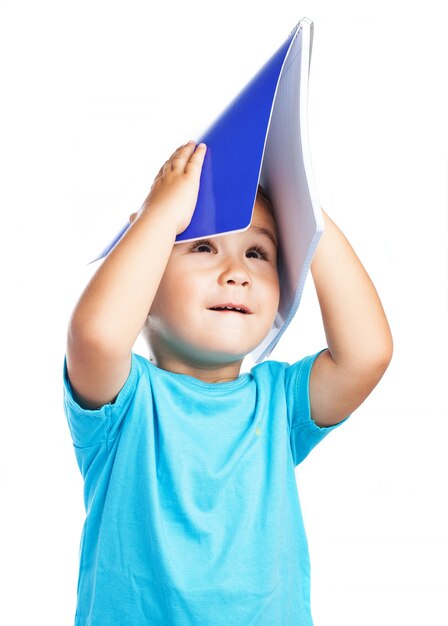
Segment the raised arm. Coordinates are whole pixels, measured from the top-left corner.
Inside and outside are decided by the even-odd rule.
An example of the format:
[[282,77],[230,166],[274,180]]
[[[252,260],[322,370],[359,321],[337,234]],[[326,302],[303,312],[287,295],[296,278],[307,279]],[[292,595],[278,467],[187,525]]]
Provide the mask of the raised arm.
[[113,249],[109,253],[87,285],[75,307],[68,325],[66,358],[68,375],[77,401],[86,408],[96,408],[114,400],[128,377],[131,364],[131,350],[144,324],[169,259],[177,234],[185,230],[191,220],[196,205],[201,170],[205,154],[205,145],[197,148],[193,141],[177,149],[160,170],[143,205],[142,210]]
[[321,426],[328,426],[341,421],[361,404],[378,383],[392,359],[393,343],[391,332],[378,294],[370,278],[347,239],[324,211],[325,228],[311,265],[311,271],[317,294],[328,346],[328,350],[320,354],[314,362],[310,377],[310,401],[312,418]]

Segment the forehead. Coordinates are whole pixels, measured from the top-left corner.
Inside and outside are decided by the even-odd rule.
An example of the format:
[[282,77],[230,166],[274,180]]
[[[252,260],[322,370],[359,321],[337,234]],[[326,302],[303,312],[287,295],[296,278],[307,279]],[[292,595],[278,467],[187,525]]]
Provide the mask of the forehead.
[[[252,233],[268,237],[277,248],[278,246],[278,232],[274,215],[268,204],[258,194],[255,204],[250,226],[244,231],[236,233],[230,233],[216,236],[216,238],[228,240],[239,239],[246,237]],[[180,251],[186,247],[191,246],[191,241],[186,242],[181,242],[173,246],[173,252],[176,250]]]
[[270,203],[260,194],[258,194],[255,201],[254,210],[254,215],[256,214],[261,216],[271,222],[276,227],[275,213],[274,215],[273,209]]
[[257,230],[257,226],[264,228],[272,233],[276,241],[278,241],[278,232],[275,217],[272,210],[267,202],[258,196],[255,205],[250,227],[248,230]]

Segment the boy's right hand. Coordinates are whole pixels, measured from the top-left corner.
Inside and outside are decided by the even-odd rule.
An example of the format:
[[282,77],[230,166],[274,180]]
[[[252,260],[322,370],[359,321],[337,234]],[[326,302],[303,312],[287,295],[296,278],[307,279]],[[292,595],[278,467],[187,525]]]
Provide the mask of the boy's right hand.
[[161,211],[165,217],[169,216],[176,222],[176,234],[183,232],[191,221],[196,205],[199,191],[200,177],[206,151],[205,143],[197,146],[193,140],[177,149],[160,169],[152,185],[151,189],[138,214],[134,213],[130,217],[131,223],[141,213]]
[[[132,360],[132,347],[148,316],[152,302],[159,286],[173,247],[173,234],[184,231],[191,220],[197,201],[201,171],[206,149],[191,142],[177,149],[160,170],[139,213],[132,216],[139,223],[129,229],[92,278],[78,301],[69,323],[67,338],[67,371],[75,400],[86,409],[96,409],[107,403],[114,403],[130,373]],[[149,219],[155,213],[157,218]]]

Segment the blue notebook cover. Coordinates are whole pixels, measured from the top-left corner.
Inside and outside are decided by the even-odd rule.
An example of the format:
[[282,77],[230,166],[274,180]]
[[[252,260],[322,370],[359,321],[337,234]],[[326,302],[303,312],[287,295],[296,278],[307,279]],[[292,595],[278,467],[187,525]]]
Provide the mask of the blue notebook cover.
[[[272,200],[279,233],[279,271],[281,295],[278,313],[272,329],[266,339],[250,354],[256,364],[270,354],[297,310],[311,262],[324,228],[323,218],[314,184],[308,140],[307,115],[308,84],[313,35],[313,22],[304,17],[294,28],[285,41],[244,88],[195,142],[205,142],[207,149],[201,174],[197,203],[190,223],[186,229],[176,237],[175,243],[243,231],[250,227],[259,182]],[[93,262],[105,257],[130,226],[128,222]]]

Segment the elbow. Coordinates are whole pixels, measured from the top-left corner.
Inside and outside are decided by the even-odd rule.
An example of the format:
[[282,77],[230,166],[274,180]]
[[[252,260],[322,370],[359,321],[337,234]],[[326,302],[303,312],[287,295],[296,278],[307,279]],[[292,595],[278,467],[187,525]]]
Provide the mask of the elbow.
[[68,326],[67,333],[67,350],[79,350],[82,348],[99,349],[112,352],[114,348],[114,344],[110,336],[107,335],[104,328],[100,328],[91,322],[83,322],[78,319],[72,318]]
[[389,365],[392,359],[394,346],[393,341],[392,335],[389,328],[388,339],[382,351],[380,360],[383,364],[386,370]]
[[393,344],[388,344],[380,348],[377,346],[373,349],[367,351],[363,351],[362,354],[358,354],[358,359],[352,360],[350,369],[354,372],[358,372],[370,373],[375,372],[375,376],[382,376],[389,366],[392,359],[393,351]]
[[393,353],[393,343],[391,339],[390,343],[386,344],[382,349],[377,351],[375,355],[371,360],[371,365],[377,369],[384,372],[389,366],[392,359]]
[[383,337],[375,342],[375,345],[371,345],[369,350],[370,354],[370,358],[369,360],[371,365],[381,370],[385,371],[388,367],[392,359],[394,346],[393,343],[393,338],[389,327],[387,324],[387,330],[383,332]]
[[367,370],[385,371],[388,367],[392,359],[393,351],[393,342],[391,334],[389,333],[386,338],[377,339],[373,339],[358,349],[358,358],[353,360],[353,365],[357,366],[357,368]]

